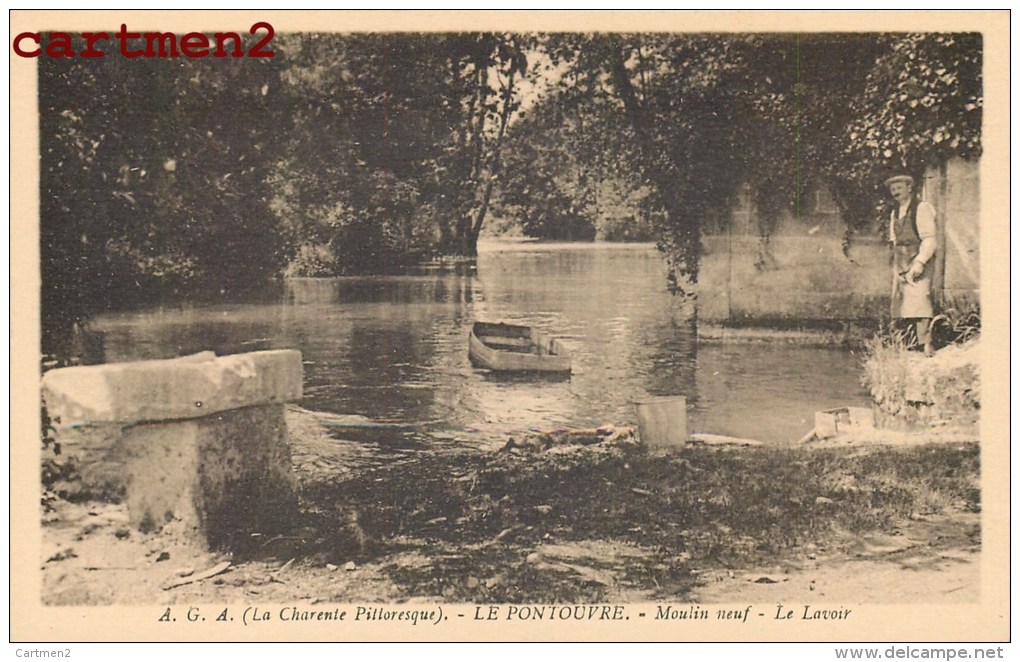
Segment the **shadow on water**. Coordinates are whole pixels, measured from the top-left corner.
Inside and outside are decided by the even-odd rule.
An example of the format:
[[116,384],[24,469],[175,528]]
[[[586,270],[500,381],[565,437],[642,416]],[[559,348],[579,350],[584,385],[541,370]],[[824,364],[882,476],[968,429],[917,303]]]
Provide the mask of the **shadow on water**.
[[328,433],[330,437],[339,441],[352,442],[375,445],[377,451],[384,454],[398,453],[403,454],[409,451],[423,451],[429,448],[433,440],[430,436],[423,432],[403,426],[362,427],[346,426],[342,428],[329,429]]
[[460,275],[427,275],[376,276],[337,278],[299,278],[288,280],[284,296],[285,302],[297,305],[324,304],[342,305],[359,304],[374,304],[408,305],[427,303],[471,303],[474,295],[472,274]]
[[533,384],[537,382],[554,383],[571,382],[571,372],[525,371],[507,371],[491,370],[473,365],[475,373],[488,382],[510,385],[518,384],[523,385]]

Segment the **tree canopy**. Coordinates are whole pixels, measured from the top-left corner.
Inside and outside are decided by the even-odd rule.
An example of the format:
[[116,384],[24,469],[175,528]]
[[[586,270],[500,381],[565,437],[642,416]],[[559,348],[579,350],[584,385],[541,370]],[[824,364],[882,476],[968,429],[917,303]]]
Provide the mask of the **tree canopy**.
[[701,232],[731,210],[741,186],[753,189],[764,234],[783,209],[797,210],[806,191],[818,183],[829,187],[851,228],[875,219],[883,172],[900,167],[914,174],[953,155],[974,159],[981,154],[982,46],[980,34],[632,34],[628,33],[281,34],[275,58],[129,59],[119,58],[40,58],[41,208],[44,352],[67,355],[69,338],[95,311],[139,302],[174,301],[207,293],[239,297],[280,274],[312,275],[380,273],[435,254],[474,256],[485,220],[495,213],[533,237],[563,239],[654,237],[669,261],[675,290],[687,292],[697,277]]

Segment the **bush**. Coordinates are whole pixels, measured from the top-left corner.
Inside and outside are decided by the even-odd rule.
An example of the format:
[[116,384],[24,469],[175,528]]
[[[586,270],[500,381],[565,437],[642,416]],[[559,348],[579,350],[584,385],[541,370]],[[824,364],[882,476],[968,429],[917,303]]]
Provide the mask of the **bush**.
[[981,325],[980,304],[979,300],[969,297],[959,297],[946,301],[940,314],[935,317],[932,322],[933,340],[937,346],[966,343],[980,334]]
[[326,277],[334,275],[338,267],[328,245],[306,245],[299,246],[296,256],[286,268],[285,277]]
[[862,382],[869,390],[876,405],[881,411],[896,417],[903,417],[908,413],[906,391],[909,375],[909,340],[907,331],[894,330],[891,327],[880,332],[865,343],[865,358],[863,366],[864,371]]
[[888,415],[905,422],[971,424],[976,422],[980,408],[979,342],[980,316],[976,306],[949,307],[933,321],[936,344],[944,347],[931,359],[909,349],[915,346],[913,324],[906,330],[887,328],[866,343],[863,382],[869,390],[878,409]]

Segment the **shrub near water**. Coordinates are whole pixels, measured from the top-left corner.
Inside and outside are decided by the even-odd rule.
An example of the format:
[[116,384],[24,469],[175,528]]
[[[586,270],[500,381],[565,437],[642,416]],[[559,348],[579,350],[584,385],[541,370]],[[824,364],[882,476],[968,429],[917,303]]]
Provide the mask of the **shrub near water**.
[[906,417],[909,410],[906,397],[906,390],[909,377],[909,358],[906,340],[902,334],[879,334],[867,342],[865,350],[864,372],[862,383],[869,388],[874,402],[880,410],[893,416]]
[[933,320],[933,335],[937,346],[947,343],[930,358],[910,349],[915,344],[911,332],[890,329],[877,335],[866,344],[862,383],[868,388],[879,410],[897,420],[908,423],[970,425],[976,424],[980,408],[980,371],[979,361],[980,329],[980,313],[976,306],[948,307]]

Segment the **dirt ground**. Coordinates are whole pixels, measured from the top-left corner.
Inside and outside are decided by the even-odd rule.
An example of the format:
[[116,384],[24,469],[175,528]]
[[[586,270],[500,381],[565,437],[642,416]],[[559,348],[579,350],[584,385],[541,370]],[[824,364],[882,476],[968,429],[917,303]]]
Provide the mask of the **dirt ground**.
[[839,440],[809,448],[689,448],[667,455],[651,455],[627,433],[578,440],[556,435],[517,440],[503,448],[465,451],[453,442],[447,450],[416,451],[410,443],[386,447],[385,438],[345,440],[313,413],[294,410],[289,416],[295,469],[302,486],[303,518],[285,535],[259,537],[245,554],[207,551],[169,528],[155,535],[132,530],[122,504],[49,499],[43,514],[42,584],[45,604],[72,604],[275,603],[428,602],[650,602],[670,599],[704,603],[808,601],[868,603],[952,603],[978,600],[981,549],[978,453],[972,430],[921,435],[880,434],[871,439]]
[[[42,567],[44,596],[50,604],[158,604],[191,603],[235,604],[256,598],[269,603],[440,602],[450,599],[442,594],[409,595],[390,575],[393,568],[425,567],[431,562],[424,554],[413,552],[391,554],[368,563],[329,564],[307,559],[292,562],[281,557],[235,563],[221,573],[197,582],[173,586],[232,559],[229,554],[212,554],[190,546],[170,544],[161,536],[125,534],[126,515],[119,507],[102,504],[63,504],[54,516],[64,521],[45,525],[46,552]],[[980,576],[979,514],[959,513],[924,521],[903,521],[894,536],[880,533],[850,537],[829,547],[808,547],[766,566],[725,568],[711,567],[698,572],[689,593],[674,598],[706,604],[747,601],[758,603],[816,601],[879,604],[973,602],[979,600]],[[602,601],[615,603],[648,602],[664,599],[660,591],[626,584],[627,565],[654,560],[641,548],[604,541],[539,544],[525,560],[540,570],[606,586]]]

